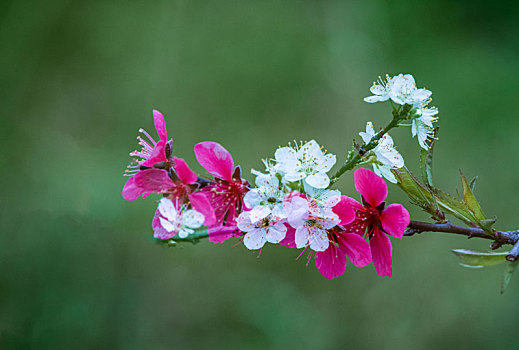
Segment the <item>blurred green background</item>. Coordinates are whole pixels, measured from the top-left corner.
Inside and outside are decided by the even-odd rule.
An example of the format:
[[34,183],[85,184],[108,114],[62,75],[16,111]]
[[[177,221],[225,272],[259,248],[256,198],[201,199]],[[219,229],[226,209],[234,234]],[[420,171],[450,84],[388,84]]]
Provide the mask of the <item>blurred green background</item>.
[[[515,276],[504,296],[498,295],[502,266],[475,271],[460,267],[450,248],[487,248],[489,242],[433,233],[394,241],[394,278],[378,278],[372,265],[362,269],[349,266],[345,275],[330,281],[322,277],[313,265],[295,259],[298,252],[270,244],[258,260],[255,253],[229,243],[215,245],[208,242],[168,249],[152,243],[151,221],[156,197],[128,203],[121,198],[124,170],[130,159],[127,153],[138,147],[135,138],[139,126],[154,132],[151,111],[155,107],[165,114],[175,154],[186,159],[194,170],[201,171],[193,155],[193,144],[212,139],[227,147],[250,180],[250,168],[261,168],[260,158],[272,156],[276,147],[292,140],[316,139],[340,160],[368,119],[379,128],[391,118],[389,104],[370,105],[361,101],[379,74],[413,73],[419,86],[433,90],[433,105],[440,107],[440,141],[436,149],[435,182],[452,193],[459,184],[458,167],[469,177],[479,175],[476,192],[487,215],[499,215],[498,229],[517,229],[519,122],[516,103],[519,97],[518,4],[482,1],[218,1],[38,1],[4,0],[0,2],[0,86],[2,166],[0,204],[0,348],[5,349],[345,349],[519,349],[519,277]],[[392,133],[409,166],[415,170],[419,147],[407,128]],[[405,203],[414,218],[428,219],[393,185],[388,200]],[[339,186],[347,194],[354,195],[351,174],[342,179]]]

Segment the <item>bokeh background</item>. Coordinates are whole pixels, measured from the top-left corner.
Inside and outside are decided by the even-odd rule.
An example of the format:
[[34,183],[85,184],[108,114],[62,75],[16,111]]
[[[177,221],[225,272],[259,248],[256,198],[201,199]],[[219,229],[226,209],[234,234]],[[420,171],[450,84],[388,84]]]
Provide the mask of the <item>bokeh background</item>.
[[[153,132],[152,107],[164,112],[177,156],[184,157],[195,170],[203,171],[194,159],[193,144],[212,139],[227,147],[250,180],[250,168],[261,168],[260,158],[272,156],[276,147],[290,141],[315,139],[340,159],[369,119],[379,128],[391,118],[388,104],[369,105],[361,100],[379,74],[413,73],[419,85],[433,90],[433,105],[440,107],[441,129],[435,157],[435,184],[453,193],[459,184],[458,167],[469,177],[479,175],[476,192],[487,215],[499,215],[498,229],[517,228],[519,125],[517,102],[519,95],[518,6],[512,2],[464,1],[149,1],[36,1],[6,0],[0,1],[0,166],[0,348],[5,349],[375,349],[519,349],[519,279],[516,275],[505,295],[498,295],[502,266],[478,270],[462,269],[450,248],[487,249],[489,242],[431,233],[394,241],[394,278],[378,278],[372,265],[361,269],[348,266],[345,276],[327,281],[294,250],[268,245],[260,256],[232,243],[188,245],[167,249],[152,242],[151,223],[156,197],[128,203],[121,198],[122,174],[130,159],[128,153],[137,147],[135,138],[139,126]],[[410,168],[417,169],[418,144],[406,128],[392,133]],[[428,219],[393,185],[388,200],[406,204],[415,219]],[[352,174],[341,179],[340,189],[354,196]]]

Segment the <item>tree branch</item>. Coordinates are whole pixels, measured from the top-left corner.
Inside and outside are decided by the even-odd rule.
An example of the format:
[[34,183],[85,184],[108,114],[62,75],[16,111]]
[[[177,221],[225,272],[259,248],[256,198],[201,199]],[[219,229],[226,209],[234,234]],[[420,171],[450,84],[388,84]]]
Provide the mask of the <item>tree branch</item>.
[[511,231],[495,231],[495,236],[490,235],[480,228],[466,227],[453,224],[448,221],[445,223],[429,223],[416,221],[411,221],[403,236],[411,236],[425,232],[439,232],[457,234],[467,236],[469,239],[474,237],[488,239],[493,241],[491,248],[496,249],[505,244],[511,244],[513,247],[506,259],[510,261],[515,261],[519,259],[519,230]]

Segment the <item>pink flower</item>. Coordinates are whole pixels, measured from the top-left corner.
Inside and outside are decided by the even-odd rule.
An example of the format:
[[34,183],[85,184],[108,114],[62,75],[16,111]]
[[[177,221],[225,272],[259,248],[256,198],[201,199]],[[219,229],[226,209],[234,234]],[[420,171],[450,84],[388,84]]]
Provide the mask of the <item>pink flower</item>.
[[[163,116],[158,110],[153,110],[153,112],[155,127],[159,136],[159,141],[155,141],[143,128],[139,129],[139,132],[143,134],[147,139],[147,140],[138,135],[139,143],[142,147],[141,151],[134,151],[130,153],[131,156],[136,157],[135,159],[139,166],[150,167],[156,163],[168,161],[168,155],[166,154],[166,150],[168,142],[167,137],[167,133],[165,121]],[[169,153],[172,151],[169,148]]]
[[[308,220],[305,225],[314,233],[308,237],[313,237],[318,242],[325,242],[320,244],[310,244],[309,262],[314,252],[316,253],[316,266],[323,276],[330,279],[342,275],[345,271],[348,257],[355,266],[365,266],[371,262],[371,255],[368,243],[361,237],[353,233],[346,232],[343,225],[350,224],[355,218],[355,213],[351,205],[350,198],[345,196],[340,196],[342,197],[329,199],[325,205],[324,215],[319,213],[316,205],[309,205],[308,216]],[[301,235],[299,227],[295,229],[290,227],[285,238],[280,244],[290,247],[297,247],[296,242],[300,240]],[[326,221],[331,219],[329,226],[319,216],[328,218]],[[301,201],[298,197],[294,197],[292,201],[296,200],[295,204]],[[295,220],[289,216],[289,222]],[[295,226],[301,226],[297,222]],[[322,249],[323,244],[326,248]]]
[[[239,167],[234,168],[234,162],[229,152],[222,146],[215,142],[201,142],[195,146],[195,155],[200,164],[211,174],[215,177],[215,182],[204,187],[199,191],[206,195],[214,210],[216,221],[212,227],[221,226],[236,226],[236,220],[243,208],[243,198],[248,190],[248,182],[241,179]],[[209,239],[213,242],[222,242],[235,235],[235,231],[231,231],[227,234],[211,234],[211,229],[209,232]],[[223,233],[227,230],[221,230]]]
[[156,168],[146,169],[141,171],[129,179],[123,190],[123,196],[130,200],[138,198],[142,194],[143,198],[152,193],[162,193],[174,203],[177,207],[187,202],[196,210],[205,216],[205,225],[210,225],[214,224],[215,220],[214,212],[206,196],[200,191],[195,192],[198,188],[197,179],[197,175],[190,169],[185,161],[181,158],[173,157],[173,162],[174,166],[168,171]]
[[355,211],[356,219],[350,224],[345,226],[345,231],[361,235],[366,235],[369,239],[372,258],[377,273],[381,276],[392,276],[392,246],[387,234],[398,238],[402,238],[404,231],[410,222],[410,216],[407,210],[400,204],[392,204],[386,207],[384,202],[388,193],[388,188],[386,182],[379,176],[367,169],[357,169],[354,174],[355,188],[362,196],[363,205],[353,199],[348,198],[349,203]]
[[171,166],[169,158],[171,154],[171,142],[167,142],[167,134],[165,121],[163,116],[158,110],[153,110],[154,121],[157,132],[159,136],[159,141],[155,141],[146,131],[141,128],[139,132],[143,134],[148,140],[138,136],[139,143],[142,147],[141,151],[134,151],[129,154],[134,157],[135,165],[129,165],[124,175],[129,177],[123,189],[123,197],[128,200],[135,200],[142,194],[144,198],[152,192],[144,191],[138,186],[135,176],[138,175],[143,176],[142,172],[157,164],[161,168],[167,169]]

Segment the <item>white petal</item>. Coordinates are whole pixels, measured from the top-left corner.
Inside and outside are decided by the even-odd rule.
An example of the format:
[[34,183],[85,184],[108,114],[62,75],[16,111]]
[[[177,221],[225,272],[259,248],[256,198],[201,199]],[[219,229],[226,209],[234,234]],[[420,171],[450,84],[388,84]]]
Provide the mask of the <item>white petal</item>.
[[255,225],[251,223],[250,217],[248,212],[242,212],[237,219],[237,226],[240,230],[244,232],[248,232],[253,230],[255,229]]
[[170,221],[174,221],[178,220],[178,213],[173,203],[170,199],[166,198],[162,198],[159,203],[158,207],[160,214],[166,218]]
[[279,204],[276,204],[272,210],[272,211],[271,215],[274,220],[281,220],[287,217],[287,215],[284,209],[284,207],[282,203],[277,203]]
[[266,241],[265,232],[264,234],[264,229],[256,229],[247,233],[244,238],[243,242],[246,247],[250,250],[254,250],[262,248]]
[[177,231],[179,229],[179,225],[174,224],[167,220],[161,217],[159,217],[160,222],[162,226],[166,231],[171,232]]
[[323,156],[323,153],[319,145],[315,140],[311,140],[303,145],[299,150],[298,153],[298,158],[303,161],[301,162],[307,163],[313,161],[319,162]]
[[386,88],[383,86],[379,84],[373,84],[371,88],[370,89],[371,93],[372,93],[375,95],[381,95],[385,93],[386,93]]
[[264,187],[268,188],[277,189],[279,186],[279,182],[278,178],[274,175],[269,174],[267,175],[262,174],[256,178],[255,182],[258,187]]
[[271,213],[271,209],[266,206],[257,206],[252,209],[252,210],[247,213],[249,213],[250,221],[254,224],[261,220],[265,218]]
[[251,190],[245,194],[244,198],[244,202],[247,207],[251,209],[252,208],[260,204],[261,200],[263,199],[261,195],[258,190],[259,189],[253,189]]
[[327,174],[322,172],[320,172],[307,176],[305,180],[309,185],[314,187],[317,188],[327,188],[330,183],[330,180]]
[[178,236],[181,238],[185,238],[190,234],[194,233],[194,230],[188,228],[184,228],[179,231]]
[[285,180],[291,182],[293,182],[301,180],[306,177],[306,174],[302,172],[290,172],[292,173],[287,173],[284,177]]
[[278,243],[285,238],[287,230],[286,226],[285,225],[280,223],[276,223],[276,224],[268,226],[266,229],[266,240],[271,243]]
[[341,199],[340,195],[335,195],[328,198],[325,203],[325,207],[327,208],[331,208],[338,204],[341,200]]
[[326,217],[320,218],[319,218],[315,221],[320,225],[322,229],[328,230],[336,226],[340,223],[340,219],[339,216],[332,211],[331,210],[326,213]]
[[412,133],[412,137],[415,137],[417,133],[417,122],[418,121],[414,120],[412,122],[412,130],[411,128]]
[[284,202],[284,206],[287,217],[289,223],[292,227],[297,228],[302,225],[302,221],[308,217],[308,213],[309,207],[308,202],[306,199],[299,197],[293,197],[289,202]]
[[415,102],[419,102],[423,101],[427,99],[431,96],[432,92],[426,89],[417,89],[412,93],[411,97]]
[[336,161],[336,156],[332,154],[326,154],[322,159],[322,160],[318,166],[317,166],[316,170],[322,172],[327,172],[335,165]]
[[289,147],[283,147],[276,150],[275,154],[275,158],[278,164],[276,166],[280,171],[284,172],[288,172],[292,171],[293,172],[299,170],[301,166],[299,161],[297,158],[297,152],[293,149]]
[[360,132],[359,134],[365,143],[369,143],[373,136],[375,136],[375,131],[372,122],[370,122],[368,121],[366,125],[366,132]]
[[328,248],[329,244],[327,233],[325,230],[316,229],[311,236],[310,241],[310,248],[315,251],[324,251]]
[[379,166],[374,164],[373,167],[374,167],[374,171],[377,175],[382,176],[392,183],[397,183],[397,180],[393,173],[391,172],[391,168],[388,166]]
[[387,101],[389,98],[389,96],[385,95],[386,96],[372,95],[374,96],[369,96],[364,98],[364,101],[369,103],[373,103]]
[[308,228],[308,226],[304,226],[297,228],[295,232],[295,243],[297,248],[301,248],[305,247],[308,242],[308,239],[310,234]]
[[205,219],[204,215],[201,213],[193,209],[189,209],[183,213],[182,220],[183,224],[188,227],[191,228],[199,228],[203,223]]

